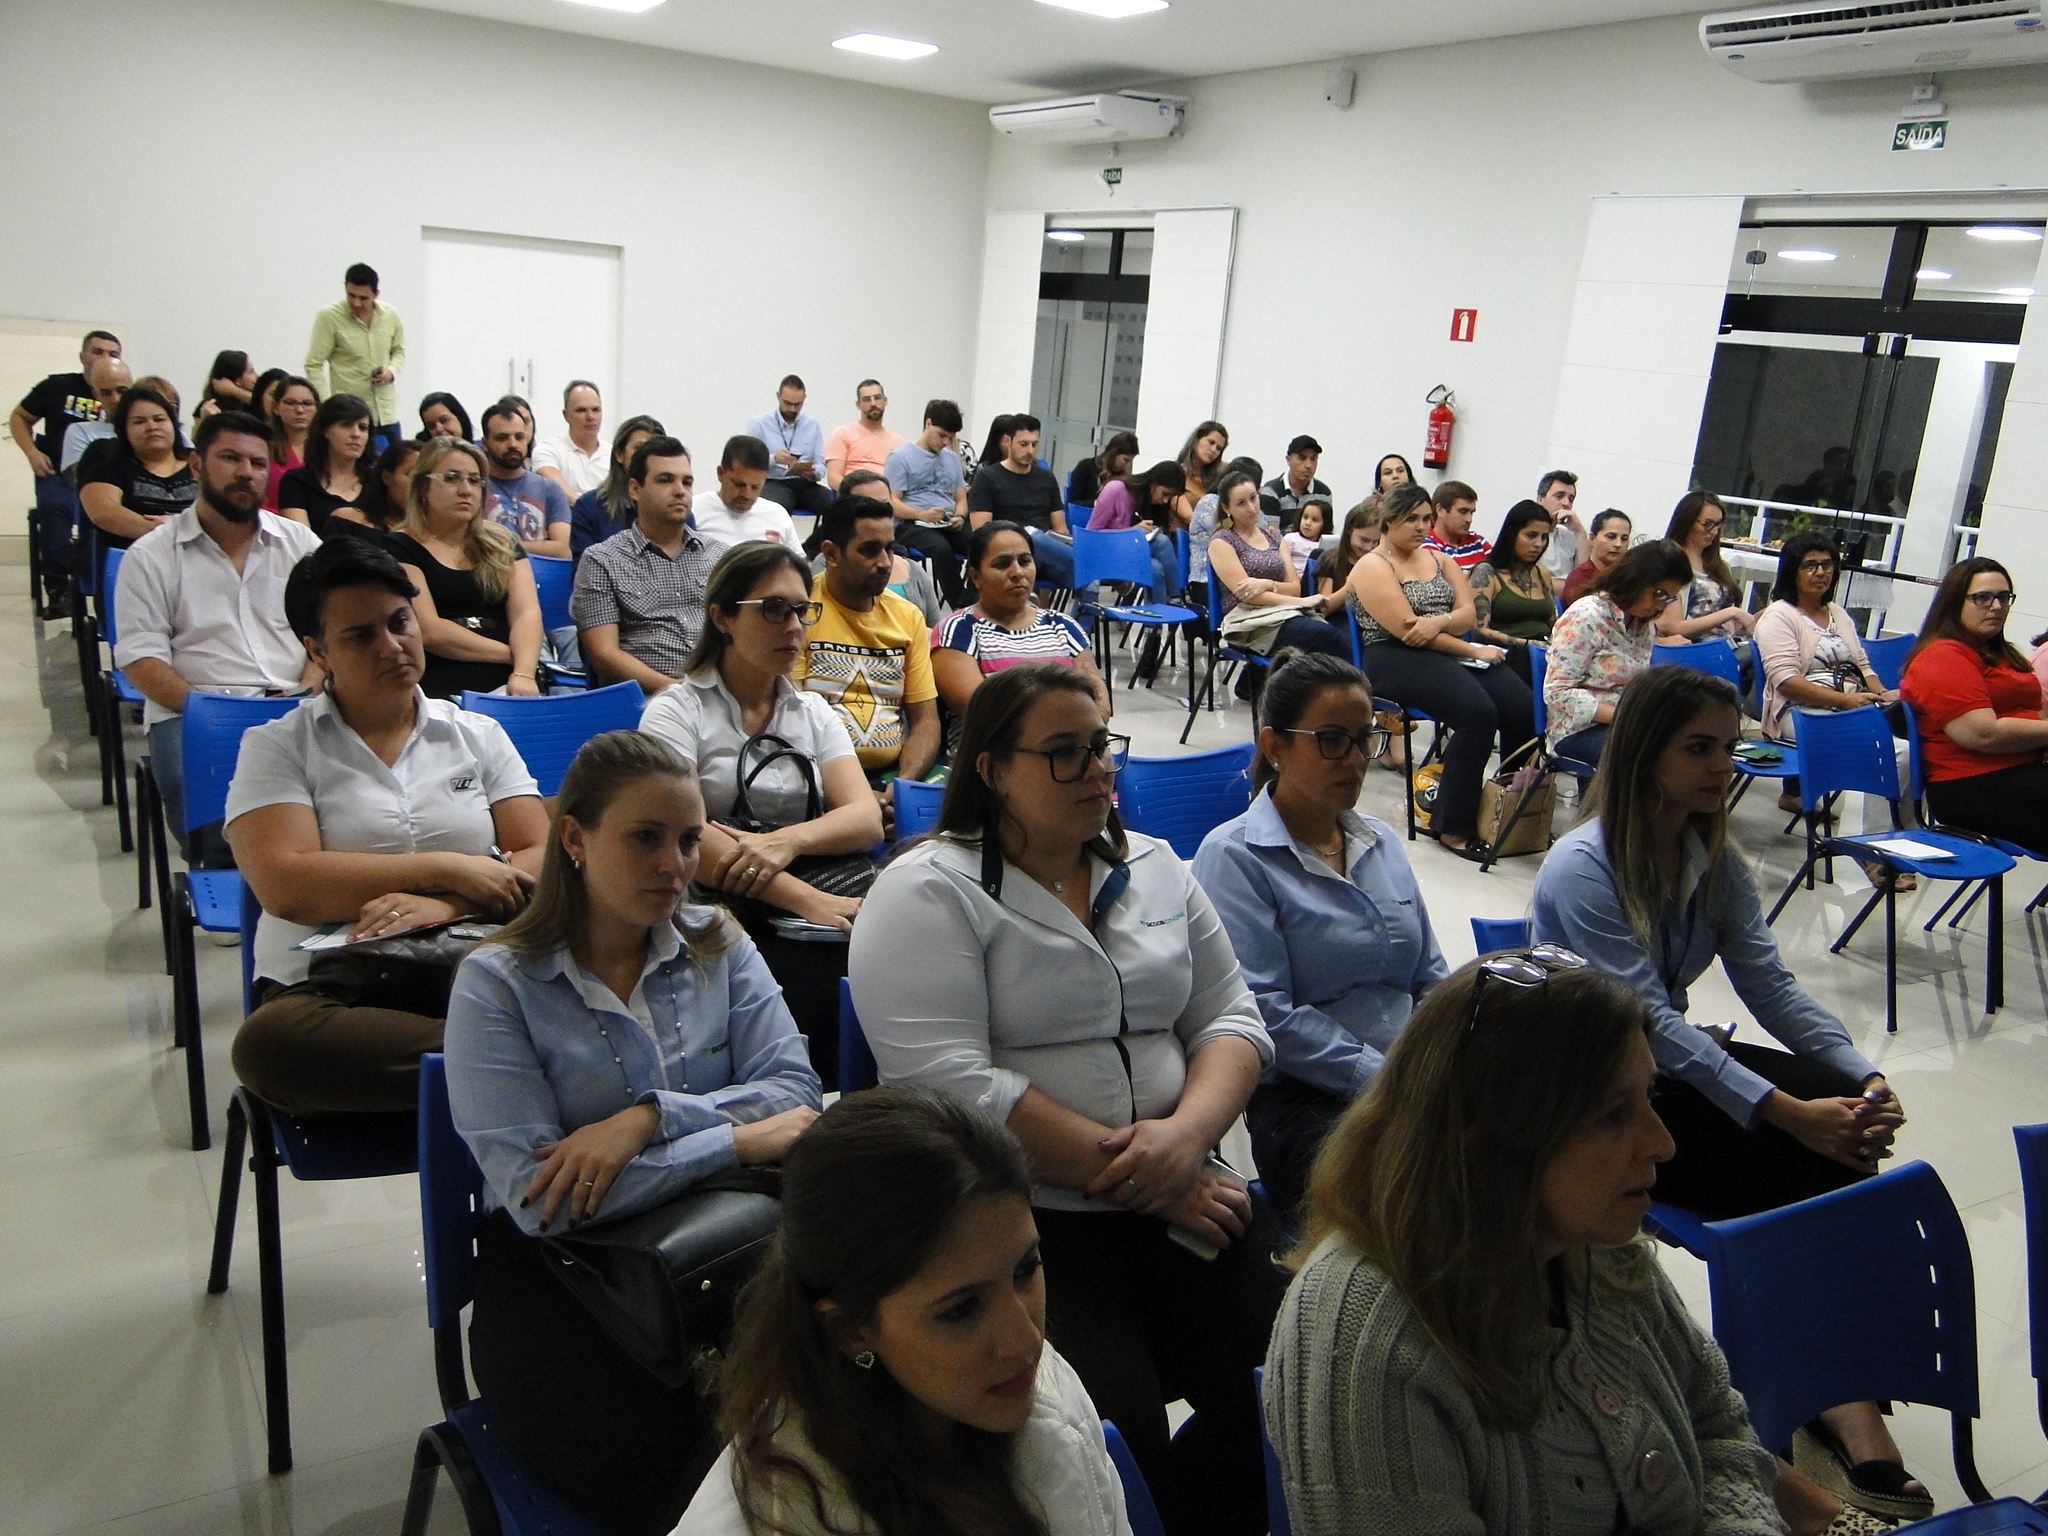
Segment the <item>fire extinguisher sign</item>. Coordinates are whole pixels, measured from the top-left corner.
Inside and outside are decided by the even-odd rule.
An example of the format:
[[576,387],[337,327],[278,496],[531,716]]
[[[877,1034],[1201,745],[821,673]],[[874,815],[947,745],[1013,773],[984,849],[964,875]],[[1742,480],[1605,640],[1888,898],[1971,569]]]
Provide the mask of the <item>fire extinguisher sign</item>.
[[1471,342],[1475,341],[1477,314],[1476,308],[1454,308],[1449,339],[1454,342]]

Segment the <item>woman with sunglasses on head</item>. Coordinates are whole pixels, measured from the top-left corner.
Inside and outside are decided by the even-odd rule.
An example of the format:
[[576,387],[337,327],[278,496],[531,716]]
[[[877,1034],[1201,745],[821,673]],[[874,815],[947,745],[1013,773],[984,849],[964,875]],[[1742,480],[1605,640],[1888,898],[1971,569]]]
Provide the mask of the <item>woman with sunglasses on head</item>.
[[[1765,923],[1755,879],[1729,837],[1726,798],[1741,730],[1736,694],[1726,680],[1692,669],[1664,665],[1644,672],[1623,690],[1597,774],[1587,794],[1590,817],[1557,843],[1538,872],[1533,895],[1534,937],[1572,949],[1626,984],[1650,1005],[1652,1046],[1661,1078],[1658,1110],[1676,1141],[1676,1155],[1664,1171],[1658,1198],[1716,1220],[1752,1214],[1824,1194],[1875,1174],[1904,1121],[1903,1108],[1880,1070],[1857,1049],[1844,1025],[1798,983]],[[1829,1410],[1806,1428],[1821,1454],[1839,1461],[1851,1503],[1891,1518],[1922,1518],[1933,1508],[1924,1488],[1908,1476],[1875,1404],[1854,1404]],[[1783,1049],[1730,1041],[1733,1026],[1697,1027],[1688,1019],[1688,987],[1717,960],[1742,1003]]]
[[1545,945],[1475,961],[1435,988],[1388,1055],[1375,1087],[1334,1129],[1315,1168],[1304,1256],[1275,1331],[1264,1380],[1264,1406],[1295,1536],[1352,1536],[1370,1509],[1372,1529],[1412,1536],[1612,1536],[1761,1536],[1883,1530],[1800,1478],[1775,1477],[1718,1348],[1693,1319],[1638,1232],[1673,1144],[1657,1113],[1649,1012],[1632,989],[1561,948]]
[[2004,635],[2016,597],[2008,569],[1995,560],[1976,556],[1953,567],[1941,583],[1905,669],[1899,693],[1912,708],[1921,740],[1928,806],[1941,824],[2013,841],[2041,856],[2048,856],[2048,767],[2040,760],[2048,745],[2048,722],[2042,719],[2043,688],[2027,659]]
[[[844,938],[862,907],[862,897],[831,894],[801,878],[796,861],[825,855],[860,874],[856,861],[884,839],[879,804],[868,787],[846,727],[823,696],[797,688],[790,679],[821,609],[811,597],[809,566],[795,547],[756,539],[725,549],[707,577],[703,627],[678,683],[648,704],[639,729],[673,747],[698,773],[708,813],[697,884],[705,900],[727,899],[781,985],[798,1026],[810,1043],[813,1062],[828,1087],[837,1087],[838,985],[848,966]],[[788,932],[795,921],[817,931]]]
[[1340,658],[1287,651],[1275,659],[1264,693],[1251,808],[1207,834],[1194,861],[1195,877],[1215,905],[1274,1044],[1274,1060],[1245,1111],[1257,1165],[1269,1198],[1290,1216],[1301,1206],[1311,1163],[1328,1130],[1373,1082],[1417,1002],[1448,973],[1401,839],[1388,824],[1354,811],[1371,760],[1384,751],[1390,734],[1377,725],[1366,675]]
[[[1032,1200],[1047,1273],[1047,1335],[1129,1443],[1174,1536],[1253,1536],[1267,1528],[1252,1372],[1261,1360],[1285,1280],[1269,1259],[1284,1242],[1273,1216],[1213,1154],[1272,1058],[1272,1046],[1211,902],[1167,843],[1123,830],[1111,799],[1129,739],[1110,734],[1089,680],[1066,668],[1026,663],[986,679],[970,700],[936,835],[913,846],[882,872],[854,930],[849,979],[882,1079],[939,1086],[990,1111],[1022,1140],[1036,1177]],[[1169,1439],[1165,1404],[1181,1396],[1196,1410],[1187,1428]]]
[[1692,641],[1719,635],[1738,645],[1738,656],[1747,651],[1741,644],[1753,629],[1754,616],[1741,606],[1741,589],[1723,557],[1721,547],[1726,511],[1719,499],[1710,492],[1693,491],[1678,501],[1665,536],[1685,551],[1693,577],[1684,603],[1667,609],[1656,621],[1660,635],[1667,640]]
[[1627,551],[1552,625],[1544,684],[1547,742],[1554,753],[1586,763],[1599,763],[1615,708],[1623,689],[1652,664],[1656,615],[1680,601],[1690,576],[1690,567],[1678,546],[1662,539]]

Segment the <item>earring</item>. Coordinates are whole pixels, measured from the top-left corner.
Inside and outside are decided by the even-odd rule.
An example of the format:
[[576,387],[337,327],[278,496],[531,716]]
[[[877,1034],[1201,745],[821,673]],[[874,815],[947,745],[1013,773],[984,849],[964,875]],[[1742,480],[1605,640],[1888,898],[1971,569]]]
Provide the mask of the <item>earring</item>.
[[583,862],[571,855],[570,861],[574,869],[580,873],[583,868]]
[[871,1370],[875,1364],[877,1358],[873,1350],[864,1350],[853,1356],[853,1363],[862,1370]]

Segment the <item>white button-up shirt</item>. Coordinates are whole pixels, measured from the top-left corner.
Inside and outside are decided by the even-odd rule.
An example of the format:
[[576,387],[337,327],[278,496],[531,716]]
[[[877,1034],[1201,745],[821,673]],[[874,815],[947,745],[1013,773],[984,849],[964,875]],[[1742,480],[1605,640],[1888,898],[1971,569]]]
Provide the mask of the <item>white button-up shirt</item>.
[[[416,692],[416,725],[394,764],[387,767],[341,717],[331,696],[323,693],[277,720],[252,728],[243,736],[226,803],[225,821],[279,803],[308,806],[315,812],[324,851],[403,855],[440,852],[487,856],[496,840],[491,808],[502,800],[539,794],[536,782],[498,721]],[[265,912],[258,923],[254,974],[288,985],[305,979],[311,956],[292,947],[319,930],[289,922]]]
[[596,452],[585,453],[571,438],[541,442],[534,450],[533,465],[536,470],[552,468],[560,474],[571,500],[599,488],[608,476],[610,464],[609,451],[601,440]]
[[[142,536],[123,555],[115,595],[115,665],[125,668],[144,658],[164,662],[194,689],[251,696],[297,687],[308,659],[285,619],[282,593],[295,563],[319,548],[320,540],[302,524],[262,511],[240,571],[203,527],[193,506]],[[149,699],[144,712],[146,725],[176,717],[177,713]]]

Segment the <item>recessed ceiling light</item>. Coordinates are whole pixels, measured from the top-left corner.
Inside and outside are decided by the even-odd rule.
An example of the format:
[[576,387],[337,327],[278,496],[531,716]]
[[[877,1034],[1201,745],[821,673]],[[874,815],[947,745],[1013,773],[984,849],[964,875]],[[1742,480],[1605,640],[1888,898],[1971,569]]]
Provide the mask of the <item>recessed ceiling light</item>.
[[573,3],[627,13],[641,13],[652,9],[661,4],[664,0],[572,0]]
[[1969,228],[1967,232],[1971,237],[1987,241],[2016,243],[2039,242],[2044,238],[2040,230],[2011,226],[1981,225]]
[[1943,281],[1952,279],[1953,274],[1947,271],[1931,268],[1922,268],[1915,273],[1916,279],[1923,281]]
[[847,51],[898,60],[911,60],[938,52],[937,45],[870,33],[857,33],[834,39],[831,46]]
[[2030,298],[2035,296],[2036,291],[2034,287],[2028,286],[2008,286],[1997,289],[1999,295],[2015,298]]
[[1050,241],[1062,243],[1074,243],[1084,241],[1086,237],[1082,231],[1068,229],[1048,230],[1045,238]]
[[1107,19],[1121,19],[1168,8],[1168,0],[1040,0],[1043,3]]
[[1778,251],[1777,256],[1783,260],[1814,263],[1837,261],[1837,253],[1815,249],[1790,249]]

